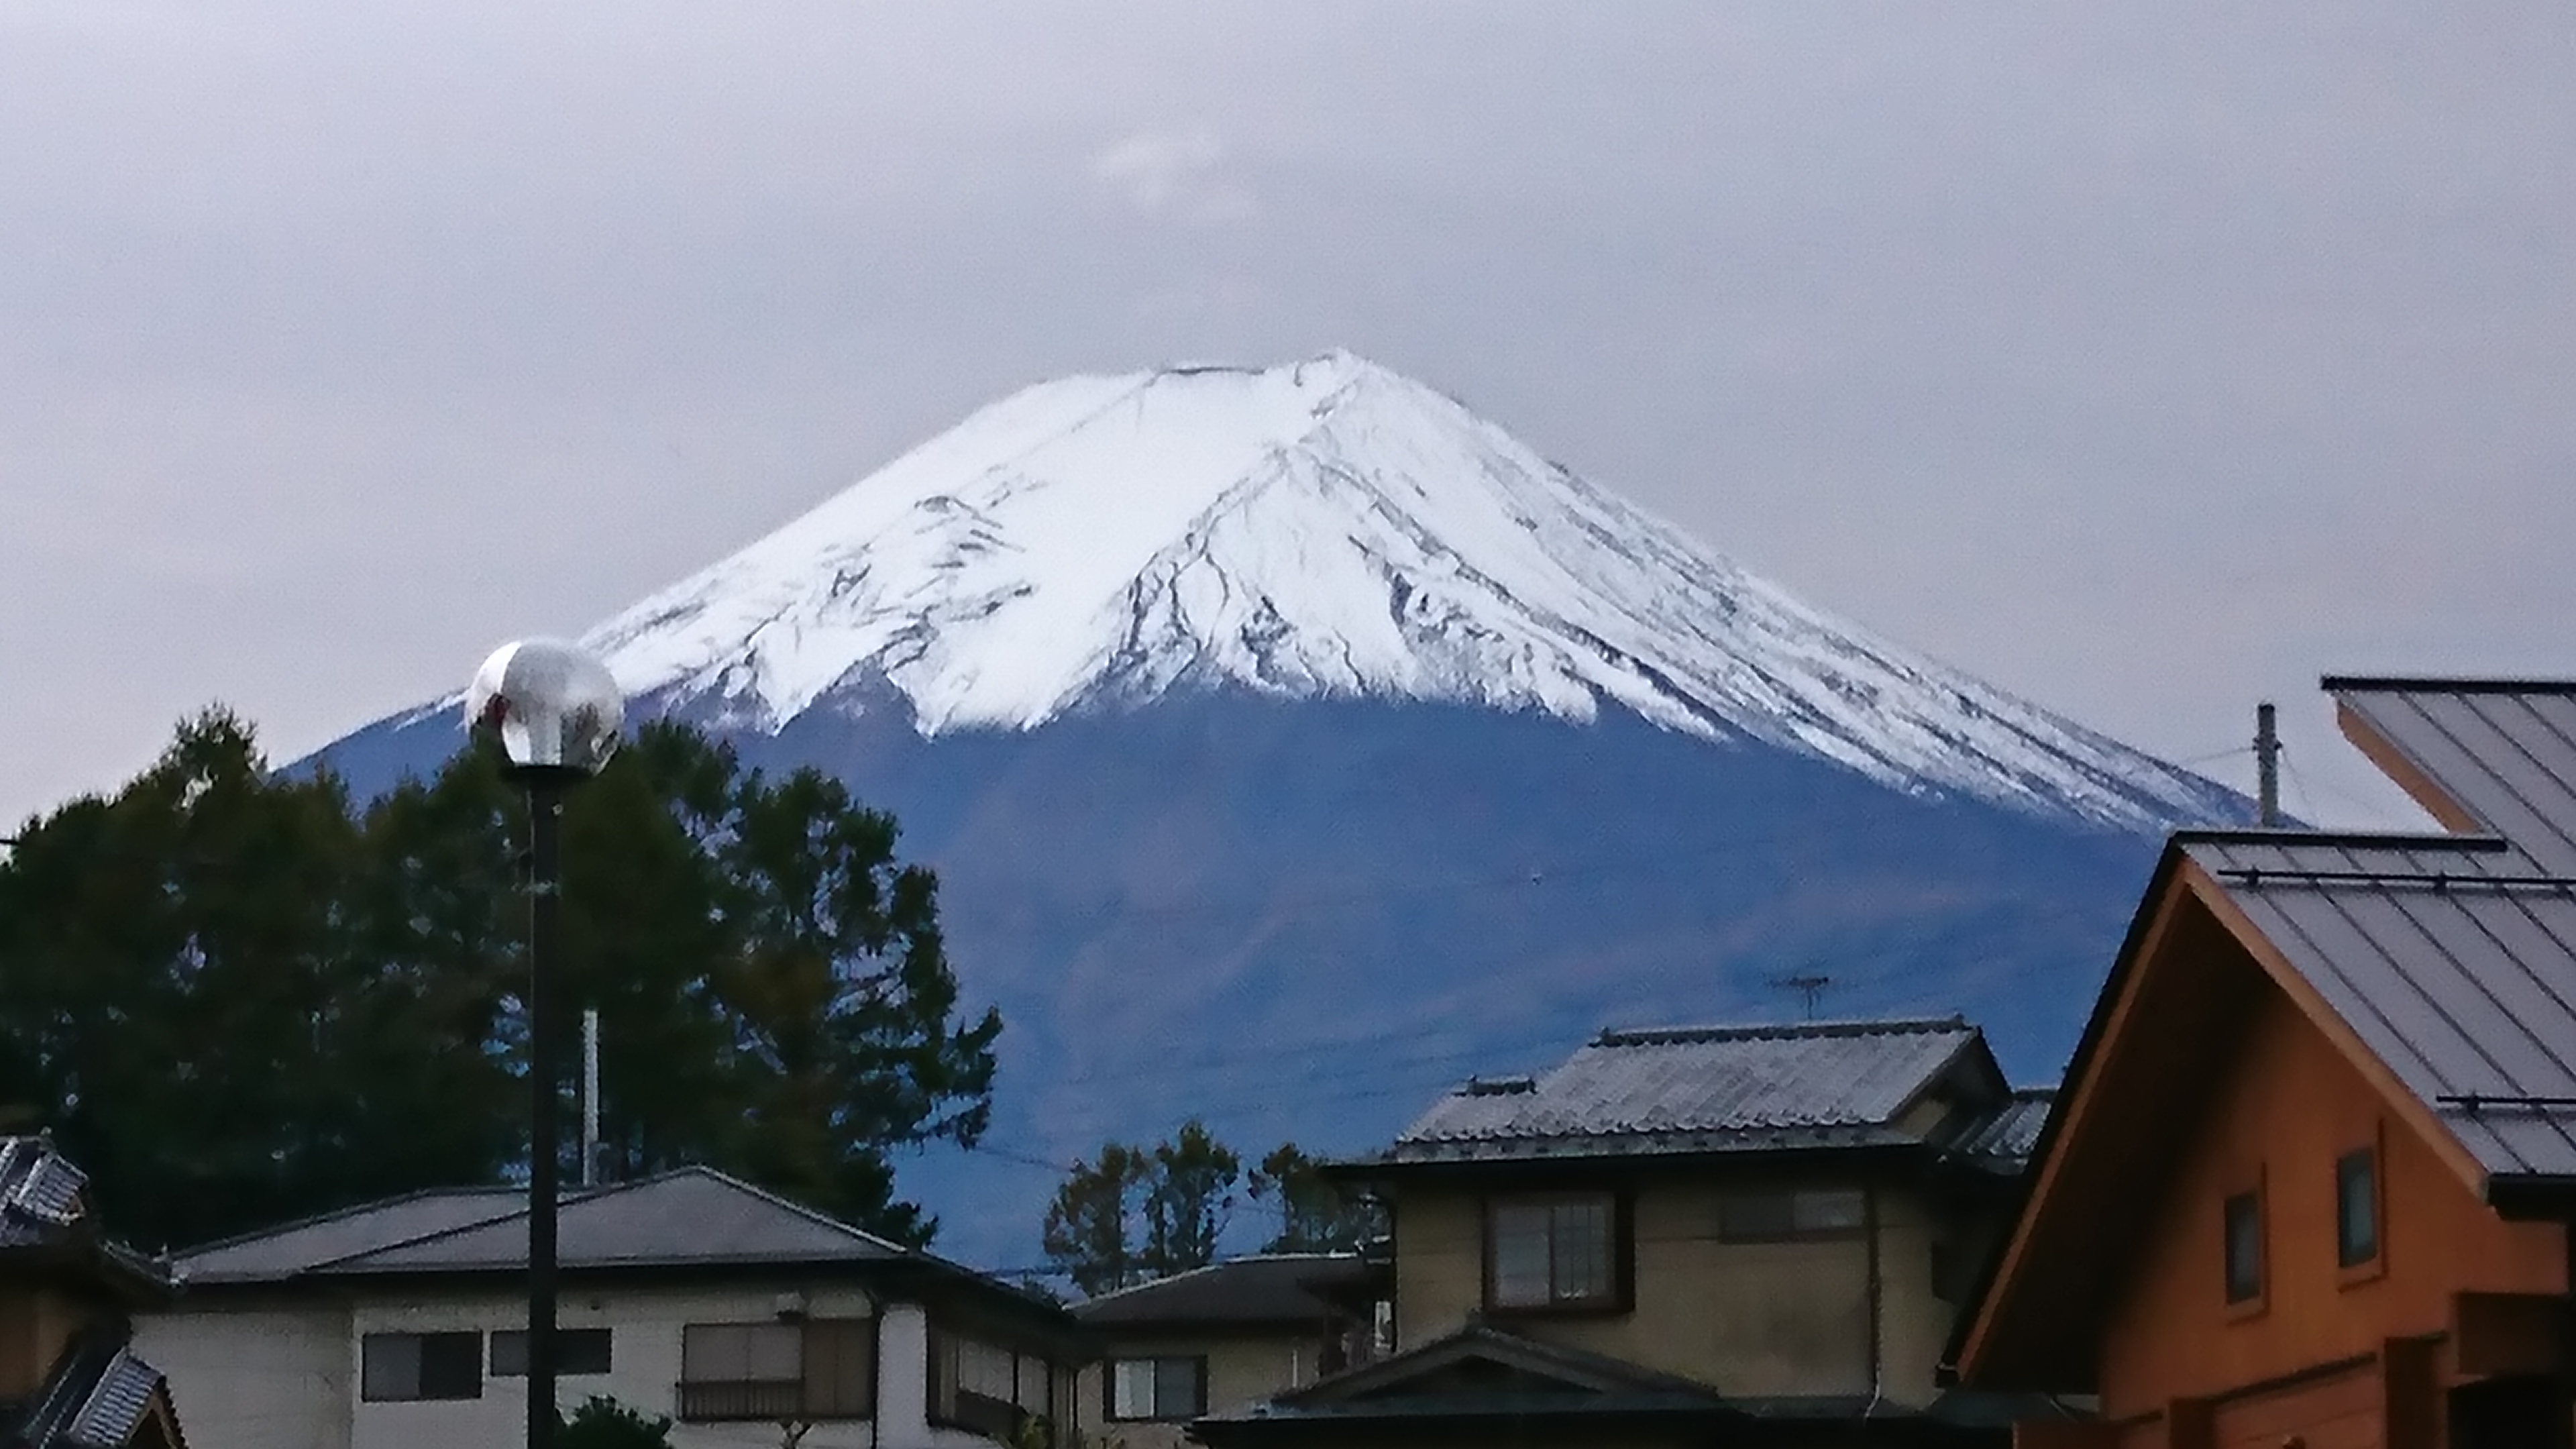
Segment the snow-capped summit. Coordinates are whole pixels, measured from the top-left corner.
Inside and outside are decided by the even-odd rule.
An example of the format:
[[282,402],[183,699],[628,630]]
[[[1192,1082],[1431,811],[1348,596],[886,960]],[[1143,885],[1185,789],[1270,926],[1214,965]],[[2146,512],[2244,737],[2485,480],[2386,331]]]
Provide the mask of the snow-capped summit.
[[809,708],[899,693],[925,736],[967,729],[1029,729],[1076,710],[1133,706],[1181,688],[1234,687],[1274,695],[1458,702],[1588,721],[1605,705],[1716,743],[1747,737],[1829,759],[1902,789],[1956,792],[2128,826],[2209,816],[2215,787],[1804,604],[1539,453],[1442,393],[1345,351],[1269,368],[1190,367],[1043,382],[991,404],[763,539],[618,615],[588,635],[629,690],[737,727],[770,733]]
[[[1060,379],[999,400],[786,526],[591,631],[643,717],[670,716],[708,731],[756,769],[816,769],[901,825],[906,859],[933,868],[961,989],[1011,1022],[993,1141],[1051,1159],[1169,1131],[1180,1103],[1233,1143],[1293,1140],[1334,1152],[1373,1150],[1457,1076],[1549,1061],[1604,1021],[1776,1017],[1783,972],[1830,985],[1837,1014],[1975,1019],[2018,1075],[2055,1072],[2073,1043],[2168,825],[2248,820],[2251,803],[1805,605],[1540,454],[1435,390],[1342,352],[1266,369],[1199,367]],[[1047,1184],[980,1154],[908,1163],[905,1192],[941,1212],[945,1243],[983,1261],[1028,1262]],[[315,755],[361,799],[435,773],[462,744],[454,699],[362,727]]]

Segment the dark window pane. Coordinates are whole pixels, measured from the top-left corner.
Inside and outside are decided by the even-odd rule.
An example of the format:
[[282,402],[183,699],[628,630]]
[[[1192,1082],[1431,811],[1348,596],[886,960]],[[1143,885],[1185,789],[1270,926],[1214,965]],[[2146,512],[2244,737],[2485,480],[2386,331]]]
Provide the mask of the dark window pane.
[[1522,1307],[1542,1305],[1549,1301],[1551,1216],[1545,1205],[1510,1204],[1494,1206],[1490,1218],[1491,1298],[1496,1307]]
[[1866,1222],[1866,1206],[1863,1193],[1855,1190],[1810,1190],[1795,1193],[1792,1202],[1792,1214],[1795,1230],[1801,1234],[1829,1234],[1862,1231]]
[[1786,1193],[1751,1193],[1733,1195],[1721,1200],[1719,1211],[1720,1238],[1737,1241],[1758,1241],[1791,1236],[1795,1230],[1795,1203],[1793,1195]]
[[482,1396],[482,1334],[468,1331],[420,1334],[419,1399],[473,1399]]
[[[612,1371],[611,1330],[604,1328],[557,1328],[555,1337],[556,1371],[562,1376],[606,1374]],[[494,1330],[490,1335],[488,1372],[493,1378],[524,1377],[527,1372],[527,1336],[524,1330]]]
[[612,1334],[610,1329],[602,1328],[559,1330],[557,1336],[558,1370],[563,1375],[600,1375],[612,1372]]
[[2366,1148],[2346,1155],[2337,1162],[2337,1229],[2338,1261],[2341,1266],[2352,1267],[2372,1262],[2379,1254],[2374,1153]]
[[1175,1357],[1155,1360],[1155,1417],[1168,1420],[1194,1418],[1204,1411],[1201,1401],[1201,1359]]
[[366,1334],[362,1341],[362,1398],[371,1401],[396,1401],[416,1399],[419,1395],[421,1346],[420,1336],[413,1334]]
[[2226,1300],[2232,1304],[2258,1299],[2263,1292],[2262,1225],[2259,1197],[2248,1192],[2227,1198],[2223,1208]]

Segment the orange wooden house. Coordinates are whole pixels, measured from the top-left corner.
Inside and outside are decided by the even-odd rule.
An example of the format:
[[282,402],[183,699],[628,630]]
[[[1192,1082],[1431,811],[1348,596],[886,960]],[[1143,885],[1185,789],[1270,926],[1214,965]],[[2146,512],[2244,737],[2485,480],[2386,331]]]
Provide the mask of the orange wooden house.
[[2490,1449],[2569,1449],[2576,1366],[2576,895],[2576,683],[2330,679],[2346,733],[2452,833],[2414,836],[2255,832],[2178,834],[2165,852],[2077,1052],[2031,1170],[2028,1198],[1953,1346],[1955,1374],[1968,1386],[2064,1395],[2070,1416],[2018,1428],[2025,1449]]

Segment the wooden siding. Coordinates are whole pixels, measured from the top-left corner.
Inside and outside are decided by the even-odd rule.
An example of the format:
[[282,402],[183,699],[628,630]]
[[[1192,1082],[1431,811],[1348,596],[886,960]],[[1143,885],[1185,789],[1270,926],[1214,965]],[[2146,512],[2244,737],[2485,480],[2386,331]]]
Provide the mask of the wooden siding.
[[2299,1383],[2266,1393],[2250,1395],[2215,1406],[2210,1415],[2210,1449],[2278,1449],[2285,1443],[2302,1442],[2306,1449],[2379,1449],[2385,1442],[2381,1412],[2382,1382],[2377,1363],[2361,1365],[2329,1378]]
[[[2434,1150],[2281,992],[2268,988],[2251,994],[2241,1043],[2173,1167],[2109,1312],[2102,1342],[2100,1386],[2105,1414],[2117,1420],[2178,1399],[2205,1398],[2341,1360],[2378,1354],[2385,1340],[2442,1333],[2459,1290],[2563,1292],[2567,1284],[2563,1234],[2555,1225],[2504,1222],[2478,1201]],[[2336,1263],[2334,1163],[2344,1152],[2375,1143],[2379,1149],[2381,1261],[2374,1270],[2343,1270]],[[2265,1291],[2258,1306],[2224,1302],[2220,1205],[2228,1195],[2259,1185],[2265,1201]],[[2330,1416],[2321,1429],[2302,1429],[2313,1449],[2326,1449],[2350,1431]],[[2311,1384],[2294,1401],[2315,1404],[2328,1390]],[[2253,962],[2239,957],[2233,968],[2253,974]],[[2255,1411],[2229,1409],[2229,1423]]]

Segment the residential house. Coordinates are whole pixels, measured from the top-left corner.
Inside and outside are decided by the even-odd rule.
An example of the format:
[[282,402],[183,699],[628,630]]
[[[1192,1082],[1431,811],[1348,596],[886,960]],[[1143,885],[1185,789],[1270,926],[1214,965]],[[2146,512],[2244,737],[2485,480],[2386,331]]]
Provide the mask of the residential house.
[[1246,1407],[1372,1359],[1392,1287],[1391,1264],[1354,1253],[1279,1253],[1232,1259],[1102,1295],[1073,1307],[1101,1357],[1080,1372],[1081,1396],[1099,1427],[1093,1441],[1123,1449],[1169,1449],[1182,1443],[1185,1424],[1207,1413]]
[[12,1449],[187,1449],[170,1393],[160,1373],[133,1351],[130,1341],[131,1314],[168,1294],[168,1281],[154,1263],[104,1236],[90,1208],[87,1177],[43,1136],[0,1138],[0,1444]]
[[2576,1368],[2569,1270],[2576,1221],[2576,683],[2329,678],[2346,734],[2446,827],[2446,834],[2182,833],[2165,850],[2074,1058],[2059,1109],[2040,1142],[2030,1195],[1957,1346],[1959,1378],[1988,1388],[2099,1396],[2094,1422],[2032,1424],[2019,1442],[2039,1447],[2566,1449]]
[[[567,1409],[598,1395],[678,1421],[672,1441],[684,1449],[784,1444],[800,1425],[804,1449],[911,1449],[991,1443],[1038,1419],[1066,1443],[1083,1416],[1072,1389],[1080,1332],[1060,1307],[957,1265],[886,1241],[711,1169],[690,1168],[569,1195],[560,1208],[559,1398]],[[512,1188],[421,1192],[240,1237],[178,1258],[179,1302],[140,1320],[137,1341],[170,1375],[197,1449],[505,1449],[524,1435],[526,1196]]]
[[1841,1443],[2001,1444],[2010,1407],[1936,1387],[1933,1374],[1950,1320],[1979,1254],[2008,1218],[2021,1159],[2047,1109],[2045,1095],[2012,1091],[1977,1029],[1957,1019],[1606,1031],[1545,1075],[1473,1080],[1436,1103],[1382,1152],[1335,1171],[1387,1205],[1393,1225],[1395,1351],[1385,1359],[1241,1410],[1217,1410],[1193,1424],[1192,1435],[1208,1445],[1480,1443],[1622,1445]]

